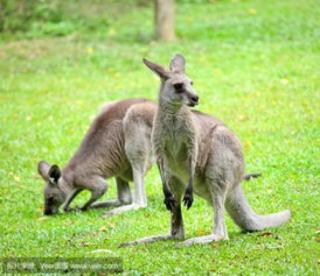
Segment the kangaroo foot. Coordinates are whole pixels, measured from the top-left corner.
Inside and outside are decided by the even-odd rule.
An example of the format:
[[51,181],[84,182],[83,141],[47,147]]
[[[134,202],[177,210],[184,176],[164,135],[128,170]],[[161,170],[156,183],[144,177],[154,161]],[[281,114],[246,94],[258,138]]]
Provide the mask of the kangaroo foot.
[[196,244],[207,244],[212,242],[216,242],[222,240],[227,240],[228,238],[216,234],[212,234],[210,235],[204,236],[192,238],[179,243],[177,246],[178,247],[187,247]]
[[132,241],[124,243],[121,243],[119,247],[124,247],[133,246],[137,245],[142,244],[152,243],[157,241],[172,240],[179,239],[178,237],[170,235],[159,235],[157,236],[153,236],[147,237]]
[[93,209],[101,208],[118,207],[126,204],[121,203],[119,200],[106,200],[108,201],[100,202],[96,202],[91,205],[90,208],[95,208]]
[[144,208],[147,206],[135,204],[129,204],[131,205],[127,205],[116,208],[111,210],[104,213],[102,217],[105,218],[110,217],[112,216],[121,214],[128,211],[135,210],[142,208]]

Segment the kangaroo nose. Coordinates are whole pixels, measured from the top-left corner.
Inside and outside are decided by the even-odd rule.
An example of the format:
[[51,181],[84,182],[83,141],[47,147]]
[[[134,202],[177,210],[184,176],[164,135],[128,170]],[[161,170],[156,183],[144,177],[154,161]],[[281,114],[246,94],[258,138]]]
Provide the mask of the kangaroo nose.
[[196,95],[193,95],[191,98],[193,102],[198,103],[199,99],[200,98]]

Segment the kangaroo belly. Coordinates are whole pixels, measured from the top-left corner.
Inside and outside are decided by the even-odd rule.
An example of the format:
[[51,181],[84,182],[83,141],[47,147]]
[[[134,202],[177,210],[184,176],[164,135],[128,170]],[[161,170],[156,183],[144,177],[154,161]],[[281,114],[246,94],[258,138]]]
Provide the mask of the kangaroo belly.
[[188,182],[189,174],[187,168],[182,166],[178,164],[175,164],[171,162],[170,167],[166,167],[171,175],[175,176],[177,178],[186,186]]
[[188,178],[189,174],[188,169],[188,160],[187,156],[186,147],[184,144],[169,144],[166,146],[165,155],[165,166],[169,171],[170,173],[179,179],[185,184],[188,182]]
[[[168,157],[164,160],[166,161],[165,167],[169,170],[170,175],[172,175],[179,179],[181,183],[185,189],[189,181],[190,174],[188,164],[186,157],[181,159],[175,158],[171,158],[167,156]],[[204,177],[196,172],[196,173],[193,185],[194,193],[199,196],[203,198],[211,204],[211,198],[209,190],[206,182]]]
[[210,193],[208,187],[207,183],[206,183],[204,178],[200,177],[196,177],[194,181],[193,187],[194,191],[195,194],[201,197],[211,204],[212,201]]

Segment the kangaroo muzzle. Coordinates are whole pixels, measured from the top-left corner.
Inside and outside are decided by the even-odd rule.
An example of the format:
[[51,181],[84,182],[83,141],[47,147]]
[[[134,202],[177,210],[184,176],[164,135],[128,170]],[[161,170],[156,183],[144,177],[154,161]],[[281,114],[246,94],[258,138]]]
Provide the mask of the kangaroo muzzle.
[[199,101],[199,97],[196,95],[188,95],[188,99],[189,101],[188,106],[192,106],[191,107],[198,105]]
[[49,216],[49,215],[53,215],[53,212],[51,210],[47,209],[46,208],[43,212],[43,214]]
[[58,213],[58,208],[55,208],[45,207],[43,211],[43,214],[47,216],[54,215]]

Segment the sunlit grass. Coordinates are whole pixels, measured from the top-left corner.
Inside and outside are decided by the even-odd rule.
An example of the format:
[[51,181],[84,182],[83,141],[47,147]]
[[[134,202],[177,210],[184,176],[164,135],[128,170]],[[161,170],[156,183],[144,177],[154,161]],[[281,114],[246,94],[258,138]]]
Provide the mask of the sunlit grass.
[[[0,256],[102,256],[91,252],[97,249],[110,249],[110,255],[123,257],[125,269],[145,274],[171,274],[185,272],[197,274],[211,272],[220,274],[249,273],[318,274],[320,261],[319,236],[320,207],[319,200],[320,127],[319,28],[318,23],[320,11],[316,1],[213,1],[214,4],[187,4],[178,6],[178,43],[163,44],[152,41],[152,8],[142,6],[112,23],[105,39],[90,34],[69,36],[62,38],[38,38],[34,40],[16,40],[12,37],[0,43],[0,200],[2,209],[0,217]],[[175,52],[182,52],[187,58],[187,69],[200,95],[199,110],[213,114],[227,123],[240,137],[245,151],[248,172],[261,172],[264,177],[244,184],[247,197],[256,211],[266,213],[288,208],[292,209],[293,217],[290,223],[265,235],[260,233],[242,234],[228,217],[227,224],[231,241],[209,245],[178,249],[173,242],[164,242],[133,248],[118,249],[119,243],[148,235],[169,232],[169,215],[163,206],[160,179],[155,168],[146,177],[149,208],[105,220],[101,218],[102,210],[93,210],[86,213],[63,214],[48,218],[42,216],[42,180],[37,176],[36,163],[42,159],[63,165],[75,151],[98,108],[104,101],[132,97],[156,98],[159,81],[141,64],[142,56],[164,64]],[[184,211],[186,237],[208,234],[211,229],[212,211],[202,199],[197,197],[191,211]],[[115,197],[114,182],[110,180],[110,189],[104,198]],[[87,193],[77,198],[76,203],[84,202]]]

